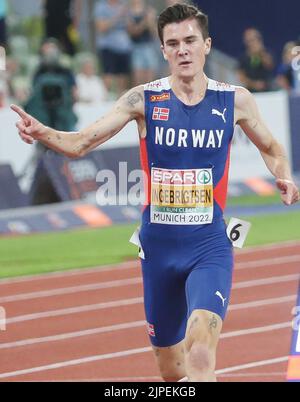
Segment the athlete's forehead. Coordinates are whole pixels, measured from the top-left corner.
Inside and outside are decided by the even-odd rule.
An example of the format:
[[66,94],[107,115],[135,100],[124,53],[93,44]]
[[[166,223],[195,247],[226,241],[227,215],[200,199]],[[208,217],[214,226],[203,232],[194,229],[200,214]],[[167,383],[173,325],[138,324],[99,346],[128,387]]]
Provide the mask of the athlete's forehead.
[[164,28],[163,34],[164,42],[166,43],[173,40],[183,40],[192,37],[199,37],[203,39],[202,31],[197,20],[193,18],[194,19],[188,19],[180,22],[176,22],[167,24]]

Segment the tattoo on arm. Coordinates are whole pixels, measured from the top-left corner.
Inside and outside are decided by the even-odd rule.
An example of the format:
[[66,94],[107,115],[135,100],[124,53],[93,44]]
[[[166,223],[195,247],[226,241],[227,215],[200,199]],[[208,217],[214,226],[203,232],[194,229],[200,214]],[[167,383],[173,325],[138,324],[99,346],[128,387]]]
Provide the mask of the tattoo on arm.
[[258,123],[257,119],[256,121],[255,119],[252,125],[252,129],[255,129],[257,127]]
[[143,101],[143,97],[142,96],[139,92],[132,92],[127,98],[127,102],[131,107],[135,107],[135,106],[138,102]]

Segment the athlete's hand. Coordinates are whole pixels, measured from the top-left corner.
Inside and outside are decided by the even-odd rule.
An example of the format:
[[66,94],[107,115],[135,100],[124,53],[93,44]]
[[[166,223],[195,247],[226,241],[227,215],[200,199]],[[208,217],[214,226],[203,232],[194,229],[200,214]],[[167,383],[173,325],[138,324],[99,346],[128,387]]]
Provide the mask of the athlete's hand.
[[18,127],[19,134],[21,138],[25,143],[29,144],[33,144],[35,139],[39,139],[43,134],[47,128],[43,124],[24,111],[23,109],[16,105],[12,104],[11,109],[18,114],[21,119],[16,124],[17,129]]
[[295,203],[300,200],[299,191],[297,187],[293,181],[282,179],[277,179],[276,182],[277,188],[280,190],[282,202],[286,205],[291,205]]

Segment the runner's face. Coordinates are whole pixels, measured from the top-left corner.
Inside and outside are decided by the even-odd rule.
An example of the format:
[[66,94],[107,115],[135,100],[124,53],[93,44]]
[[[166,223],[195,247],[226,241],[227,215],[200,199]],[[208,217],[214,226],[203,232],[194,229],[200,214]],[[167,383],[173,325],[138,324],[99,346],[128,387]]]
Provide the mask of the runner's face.
[[191,19],[176,23],[171,23],[165,26],[163,32],[164,44],[161,46],[164,57],[168,62],[171,70],[171,73],[179,77],[186,78],[192,78],[198,73],[203,71],[206,56],[209,52],[211,47],[211,40],[209,37],[204,41],[201,30],[196,19]]

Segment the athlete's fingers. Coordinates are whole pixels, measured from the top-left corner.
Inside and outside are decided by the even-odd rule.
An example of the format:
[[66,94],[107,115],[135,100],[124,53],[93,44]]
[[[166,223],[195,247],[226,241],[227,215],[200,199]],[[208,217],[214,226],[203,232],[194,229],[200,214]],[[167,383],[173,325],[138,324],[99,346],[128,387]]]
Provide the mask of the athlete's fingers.
[[26,125],[29,124],[30,124],[30,118],[31,116],[26,113],[23,109],[18,106],[14,104],[13,104],[10,106],[12,110],[18,114],[24,121]]
[[283,202],[287,205],[291,205],[298,201],[299,201],[299,192],[295,185],[293,184],[288,184],[285,189],[282,189],[281,192],[281,197]]
[[22,121],[16,123],[16,127],[18,128],[19,132],[19,134],[22,134],[22,137],[24,135],[29,138],[33,138],[30,136],[31,130],[26,127],[23,123]]
[[26,127],[23,123],[22,121],[18,121],[16,124],[16,127],[21,131],[25,131]]
[[26,134],[26,130],[27,130],[25,126],[22,121],[20,121],[16,123],[16,126],[18,129],[19,134],[22,140],[28,144],[33,144],[34,140],[31,136]]
[[299,201],[300,199],[300,195],[298,190],[296,190],[293,196],[292,203],[295,203]]
[[19,129],[19,135],[23,141],[24,142],[31,145],[34,143],[34,139],[32,137],[24,135]]
[[287,191],[288,185],[289,184],[293,182],[289,182],[281,179],[277,179],[276,182],[276,184],[279,190],[284,193]]

